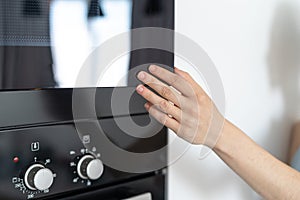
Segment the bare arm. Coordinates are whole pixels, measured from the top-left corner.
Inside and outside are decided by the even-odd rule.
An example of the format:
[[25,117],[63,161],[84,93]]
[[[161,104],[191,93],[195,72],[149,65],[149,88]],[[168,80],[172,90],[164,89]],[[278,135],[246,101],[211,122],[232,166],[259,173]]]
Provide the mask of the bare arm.
[[[230,167],[239,175],[258,193],[267,199],[300,199],[300,173],[278,160],[259,146],[239,129],[226,120],[222,120],[223,116],[219,113],[213,102],[197,83],[192,78],[189,74],[178,69],[175,69],[175,74],[156,66],[149,67],[151,74],[143,72],[138,73],[138,78],[162,96],[157,95],[142,85],[137,86],[137,92],[145,98],[148,102],[145,106],[149,113],[162,123],[174,131],[178,136],[191,143],[196,145],[203,144],[213,149],[216,154]],[[225,122],[220,129],[216,128],[221,122]],[[160,80],[165,82],[164,84]],[[173,88],[176,88],[176,92]]]
[[300,173],[277,159],[259,146],[240,130],[228,122],[226,122],[222,135],[214,149],[214,150],[225,163],[229,166],[239,175],[258,193],[266,199],[300,199]]

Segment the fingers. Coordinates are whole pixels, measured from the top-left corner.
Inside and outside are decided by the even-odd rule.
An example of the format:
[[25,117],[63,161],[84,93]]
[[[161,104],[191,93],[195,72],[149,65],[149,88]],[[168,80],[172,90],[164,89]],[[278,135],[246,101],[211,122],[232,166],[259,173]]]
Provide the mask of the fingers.
[[202,92],[202,94],[205,93],[205,92],[201,86],[196,82],[190,74],[175,67],[174,66],[174,70],[176,74],[177,74],[186,80],[193,88],[195,90]]
[[137,92],[142,96],[148,101],[152,104],[154,105],[160,110],[168,115],[170,115],[178,121],[181,121],[181,110],[170,102],[157,95],[153,92],[142,85],[139,85],[137,88]]
[[149,71],[155,76],[167,83],[171,86],[175,88],[181,93],[184,95],[188,96],[193,94],[192,88],[188,82],[183,78],[177,74],[171,72],[163,68],[153,65],[152,64],[149,68]]
[[196,89],[196,87],[199,91],[204,92],[203,88],[198,85],[198,83],[192,78],[190,74],[175,67],[174,68],[174,72],[180,76],[185,80],[194,88],[195,91]]
[[139,72],[138,76],[137,76],[139,80],[140,80],[144,83],[149,86],[157,92],[163,97],[168,100],[180,107],[180,99],[182,96],[176,91],[170,87],[163,83],[153,76],[147,73],[142,71],[143,72]]
[[152,104],[146,103],[145,106],[146,109],[150,114],[152,116],[159,122],[165,126],[169,128],[175,132],[177,133],[179,129],[180,125],[175,119],[171,118],[166,114],[162,112],[154,106]]
[[[175,67],[174,68],[174,72],[183,78],[187,81],[188,81],[190,85],[194,88],[199,88],[199,86],[197,82],[192,78],[190,74]],[[200,88],[201,90],[203,89],[201,88]]]

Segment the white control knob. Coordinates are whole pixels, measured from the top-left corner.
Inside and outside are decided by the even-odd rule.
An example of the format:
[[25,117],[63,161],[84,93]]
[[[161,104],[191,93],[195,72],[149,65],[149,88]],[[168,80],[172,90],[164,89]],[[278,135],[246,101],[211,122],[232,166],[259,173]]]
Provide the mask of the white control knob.
[[46,168],[39,170],[36,174],[34,178],[34,184],[36,188],[37,189],[42,191],[45,190],[49,189],[52,185],[54,180],[52,171],[49,169]]
[[30,189],[31,190],[39,190],[43,191],[48,189],[52,186],[54,179],[54,175],[50,169],[44,167],[43,165],[39,164],[35,164],[31,166],[27,169],[27,170],[24,178],[26,187]]
[[77,172],[80,177],[80,178],[85,179],[96,180],[100,178],[103,173],[104,169],[104,166],[101,160],[98,159],[91,155],[84,155],[79,161],[77,167]]

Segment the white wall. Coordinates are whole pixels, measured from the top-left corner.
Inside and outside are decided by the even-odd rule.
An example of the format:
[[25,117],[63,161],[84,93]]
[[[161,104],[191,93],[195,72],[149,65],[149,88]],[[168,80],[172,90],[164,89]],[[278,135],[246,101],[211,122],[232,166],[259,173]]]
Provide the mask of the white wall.
[[[280,159],[285,160],[288,147],[291,124],[299,115],[300,107],[295,105],[299,100],[299,73],[300,44],[299,19],[300,1],[296,0],[209,0],[177,0],[176,11],[176,30],[188,36],[204,48],[215,64],[221,76],[224,85],[226,97],[226,117],[242,129],[254,140]],[[191,147],[176,163],[170,166],[169,187],[169,199],[176,200],[186,199],[193,200],[205,199],[214,200],[225,199],[236,200],[259,199],[259,197],[213,153],[203,160],[199,159],[199,147]],[[192,71],[190,67],[177,58],[175,65],[185,70]]]

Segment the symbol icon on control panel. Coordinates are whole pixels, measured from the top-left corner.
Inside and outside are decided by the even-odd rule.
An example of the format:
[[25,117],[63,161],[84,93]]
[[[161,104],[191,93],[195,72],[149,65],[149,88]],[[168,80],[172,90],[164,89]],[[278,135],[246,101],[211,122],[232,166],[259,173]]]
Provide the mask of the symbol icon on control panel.
[[17,183],[18,182],[18,178],[17,177],[13,177],[15,178],[12,178],[12,183]]
[[73,183],[77,183],[79,179],[80,178],[74,178],[73,181]]
[[48,189],[44,190],[45,195],[47,193],[49,193],[49,189]]
[[72,167],[76,166],[77,165],[73,162],[71,162],[70,165]]
[[79,151],[83,154],[84,154],[88,153],[88,149],[82,149]]
[[39,143],[40,142],[34,142],[32,143],[31,144],[31,151],[36,152],[34,151],[39,151],[40,146]]
[[84,135],[82,139],[83,144],[89,144],[90,142],[90,135]]
[[46,165],[51,163],[51,159],[46,159],[45,164]]
[[89,179],[87,182],[87,186],[91,186],[91,181]]

